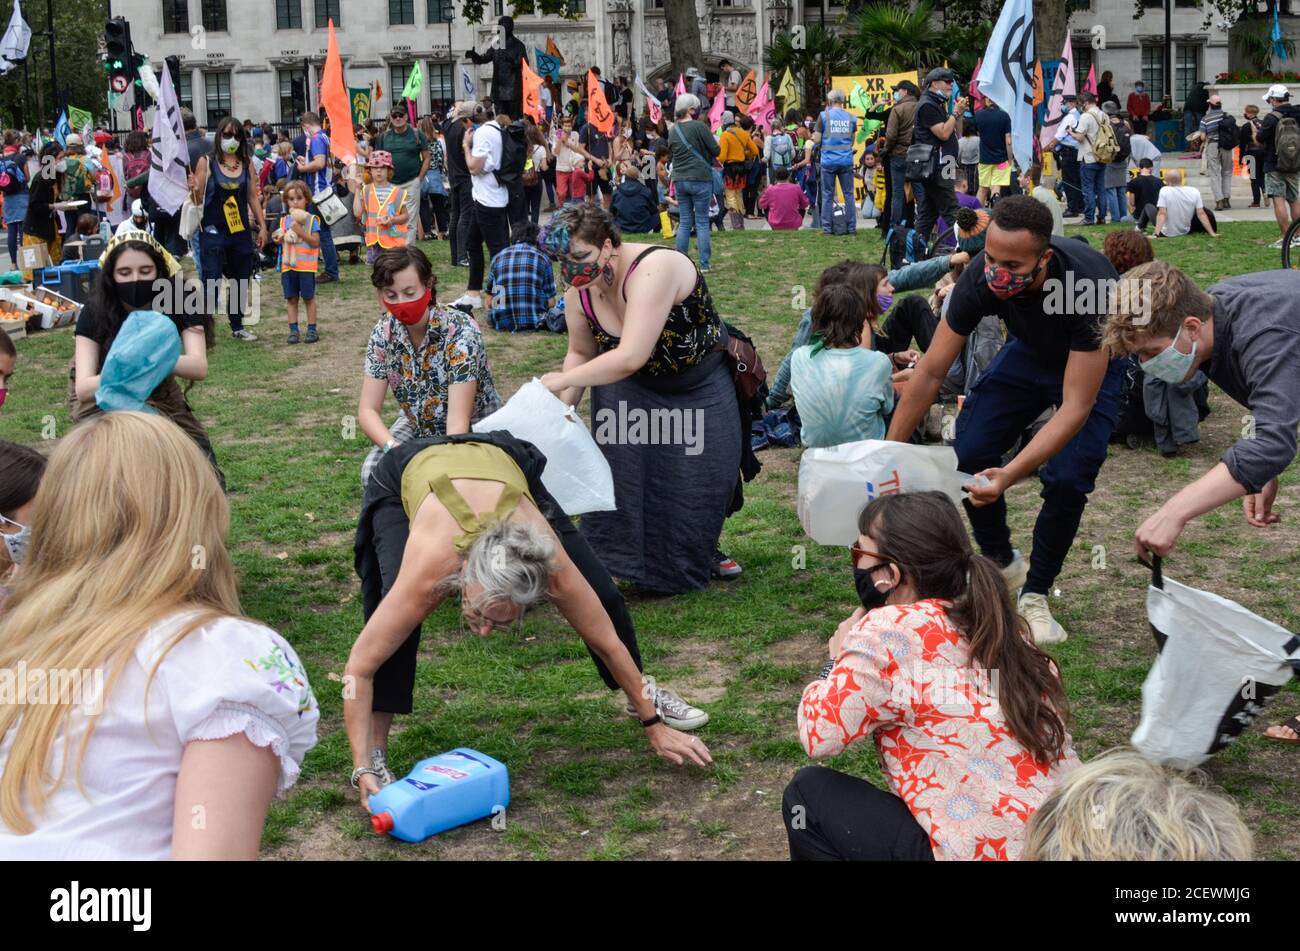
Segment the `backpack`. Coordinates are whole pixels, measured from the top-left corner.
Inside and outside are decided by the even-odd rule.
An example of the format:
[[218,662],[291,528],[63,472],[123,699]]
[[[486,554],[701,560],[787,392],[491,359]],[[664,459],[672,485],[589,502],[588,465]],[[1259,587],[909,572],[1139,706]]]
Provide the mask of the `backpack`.
[[886,253],[889,258],[890,270],[929,259],[929,243],[918,231],[909,227],[890,228],[886,236]]
[[1277,171],[1288,173],[1300,172],[1300,125],[1291,116],[1283,116],[1280,112],[1275,114],[1279,117],[1274,134],[1274,146],[1276,154],[1275,167]]
[[1098,121],[1099,129],[1092,144],[1097,163],[1109,164],[1116,161],[1120,148],[1114,129],[1109,120],[1104,115]]
[[1234,115],[1225,113],[1218,127],[1218,146],[1222,149],[1227,149],[1231,150],[1237,148],[1240,135]]
[[1118,148],[1118,152],[1114,161],[1118,162],[1120,161],[1127,162],[1131,156],[1131,131],[1126,125],[1122,124],[1116,125],[1112,124],[1112,131],[1116,137]]
[[1140,437],[1153,437],[1155,427],[1145,412],[1143,392],[1145,374],[1135,356],[1131,355],[1124,362],[1124,374],[1121,385],[1117,423],[1110,438],[1111,442],[1128,442],[1132,448],[1137,448],[1136,443]]
[[523,125],[521,121],[515,121],[500,132],[502,141],[502,166],[494,173],[500,185],[520,184],[523,176],[527,151],[527,144]]
[[66,182],[65,197],[70,200],[82,198],[86,196],[91,185],[90,178],[83,159],[69,158],[66,165]]
[[771,167],[775,169],[784,167],[788,168],[792,163],[794,152],[794,146],[789,134],[779,133],[770,138],[771,148]]
[[13,195],[23,192],[26,188],[25,175],[21,164],[11,159],[0,160],[0,191],[5,195]]
[[532,187],[537,185],[539,180],[539,173],[531,155],[532,149],[529,149],[529,154],[526,159],[522,176],[522,184],[526,187]]
[[[848,235],[850,216],[849,206],[840,202],[834,202],[832,209],[832,235]],[[854,205],[852,210],[856,211],[856,206]]]

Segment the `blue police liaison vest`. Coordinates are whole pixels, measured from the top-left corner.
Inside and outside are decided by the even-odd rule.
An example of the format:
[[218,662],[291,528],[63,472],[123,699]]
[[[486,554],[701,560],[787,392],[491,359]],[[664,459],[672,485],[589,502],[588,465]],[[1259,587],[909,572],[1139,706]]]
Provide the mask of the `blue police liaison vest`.
[[819,121],[819,130],[822,135],[820,146],[822,168],[835,169],[851,168],[853,164],[853,142],[857,120],[855,116],[844,109],[830,108],[822,112]]

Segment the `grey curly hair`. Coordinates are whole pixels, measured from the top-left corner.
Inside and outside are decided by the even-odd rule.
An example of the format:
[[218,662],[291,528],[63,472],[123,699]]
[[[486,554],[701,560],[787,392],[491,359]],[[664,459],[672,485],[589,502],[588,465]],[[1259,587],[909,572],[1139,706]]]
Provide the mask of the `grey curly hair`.
[[555,546],[539,527],[503,519],[491,525],[468,546],[463,555],[461,571],[445,582],[446,589],[462,592],[469,585],[481,590],[471,608],[480,609],[490,604],[508,601],[527,609],[544,600],[551,575]]

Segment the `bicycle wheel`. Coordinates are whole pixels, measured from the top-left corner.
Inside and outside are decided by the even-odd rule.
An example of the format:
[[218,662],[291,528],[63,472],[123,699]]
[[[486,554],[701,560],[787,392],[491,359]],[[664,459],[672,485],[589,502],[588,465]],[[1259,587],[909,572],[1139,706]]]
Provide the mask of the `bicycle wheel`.
[[1285,235],[1281,252],[1282,267],[1285,269],[1300,268],[1300,253],[1293,255],[1292,250],[1293,242],[1300,241],[1300,218],[1292,222]]

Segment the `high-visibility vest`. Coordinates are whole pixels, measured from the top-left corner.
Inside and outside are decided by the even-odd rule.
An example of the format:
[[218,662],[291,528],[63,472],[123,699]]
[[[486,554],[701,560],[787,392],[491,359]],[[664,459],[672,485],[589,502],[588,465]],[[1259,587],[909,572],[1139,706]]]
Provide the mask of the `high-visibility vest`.
[[406,202],[406,190],[393,187],[386,201],[380,206],[375,189],[372,185],[367,189],[365,242],[367,246],[379,245],[384,248],[393,248],[405,245],[409,223],[399,224],[395,221],[386,228],[379,228],[378,217],[384,213],[394,217],[402,212]]
[[[281,243],[280,266],[281,271],[294,271],[316,273],[318,268],[319,254],[319,247],[314,248],[300,240],[296,243]],[[304,229],[310,234],[318,221],[318,217],[313,214]],[[286,232],[292,228],[293,219],[286,214],[283,226]]]

